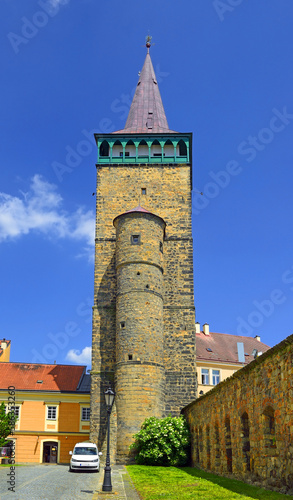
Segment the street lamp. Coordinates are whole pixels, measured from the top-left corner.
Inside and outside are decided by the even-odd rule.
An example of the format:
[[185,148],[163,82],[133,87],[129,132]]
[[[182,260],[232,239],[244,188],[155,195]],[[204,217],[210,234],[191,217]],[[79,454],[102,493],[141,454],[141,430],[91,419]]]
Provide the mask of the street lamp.
[[104,479],[102,489],[102,491],[112,491],[111,477],[110,456],[110,450],[109,452],[110,444],[110,416],[115,396],[114,392],[109,388],[105,393],[105,397],[107,409],[107,448],[106,465],[104,469]]

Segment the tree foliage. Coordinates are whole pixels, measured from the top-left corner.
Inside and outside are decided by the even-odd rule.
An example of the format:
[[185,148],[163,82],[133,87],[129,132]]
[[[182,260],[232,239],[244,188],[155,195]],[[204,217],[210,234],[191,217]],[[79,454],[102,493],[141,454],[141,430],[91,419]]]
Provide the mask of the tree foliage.
[[134,451],[136,463],[144,465],[183,466],[187,463],[189,457],[190,437],[190,433],[186,421],[183,416],[177,417],[169,417],[160,419],[155,417],[151,417],[145,420],[139,432],[134,436],[135,440],[130,448]]
[[8,444],[7,437],[9,435],[13,432],[15,425],[15,419],[16,421],[15,415],[13,411],[6,413],[5,409],[5,405],[4,402],[0,404],[0,447],[6,446]]

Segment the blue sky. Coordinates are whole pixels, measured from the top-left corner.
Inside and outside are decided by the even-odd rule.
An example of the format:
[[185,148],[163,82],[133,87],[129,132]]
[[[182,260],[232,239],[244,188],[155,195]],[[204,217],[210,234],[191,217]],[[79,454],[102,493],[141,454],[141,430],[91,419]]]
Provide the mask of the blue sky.
[[93,262],[95,206],[96,152],[92,137],[93,131],[109,132],[123,128],[137,79],[145,58],[144,37],[149,33],[154,37],[151,55],[170,128],[182,132],[193,132],[193,213],[195,300],[198,322],[210,324],[211,331],[261,336],[262,341],[272,346],[292,333],[293,315],[292,195],[293,173],[293,112],[292,25],[293,5],[290,0],[180,0],[119,1],[115,0],[2,0],[0,5],[1,51],[0,219],[1,289],[0,337],[12,339],[11,361],[74,363],[89,364],[91,340],[91,308],[93,304]]

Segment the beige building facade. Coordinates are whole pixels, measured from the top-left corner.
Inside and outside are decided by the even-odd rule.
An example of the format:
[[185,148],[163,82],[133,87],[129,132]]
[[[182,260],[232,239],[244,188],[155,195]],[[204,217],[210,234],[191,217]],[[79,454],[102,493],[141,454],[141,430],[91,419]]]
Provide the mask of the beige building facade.
[[271,348],[262,342],[259,336],[253,337],[248,337],[219,333],[214,333],[210,332],[209,325],[204,323],[201,330],[200,323],[196,323],[196,335],[197,357],[196,366],[198,382],[198,397],[206,393],[221,382],[231,376],[237,371],[248,364],[263,353]]

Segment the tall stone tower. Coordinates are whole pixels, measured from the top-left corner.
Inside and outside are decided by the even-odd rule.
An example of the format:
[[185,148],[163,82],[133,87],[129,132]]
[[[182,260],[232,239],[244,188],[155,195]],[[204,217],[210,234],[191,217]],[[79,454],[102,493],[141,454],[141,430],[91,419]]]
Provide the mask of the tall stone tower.
[[106,435],[106,411],[103,392],[111,386],[115,393],[115,406],[112,413],[112,454],[118,462],[127,462],[133,434],[138,431],[145,418],[153,416],[179,415],[181,408],[196,398],[195,335],[195,315],[193,285],[193,254],[191,220],[192,165],[191,160],[192,134],[175,132],[169,129],[149,51],[151,43],[148,39],[146,58],[139,79],[125,128],[110,134],[95,134],[98,150],[96,204],[95,283],[95,300],[93,310],[91,419],[91,438],[102,450]]

